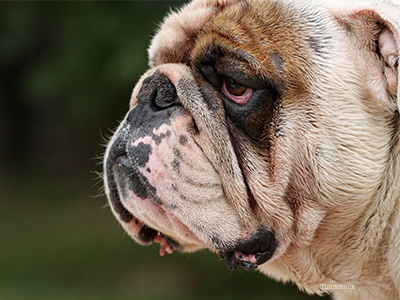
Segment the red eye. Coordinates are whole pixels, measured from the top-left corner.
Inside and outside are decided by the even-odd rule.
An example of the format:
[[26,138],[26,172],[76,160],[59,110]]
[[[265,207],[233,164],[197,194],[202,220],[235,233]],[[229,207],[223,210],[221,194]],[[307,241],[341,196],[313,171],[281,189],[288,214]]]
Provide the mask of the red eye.
[[237,83],[234,79],[229,78],[225,78],[222,85],[221,90],[228,99],[232,101],[241,106],[244,106],[251,97],[253,93],[253,90]]

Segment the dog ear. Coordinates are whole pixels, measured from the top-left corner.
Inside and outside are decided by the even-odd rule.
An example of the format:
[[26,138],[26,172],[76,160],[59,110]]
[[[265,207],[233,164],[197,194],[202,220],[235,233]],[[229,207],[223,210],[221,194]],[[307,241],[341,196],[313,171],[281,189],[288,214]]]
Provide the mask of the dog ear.
[[391,109],[400,111],[400,96],[399,75],[400,29],[397,23],[400,19],[400,6],[394,4],[389,1],[382,1],[377,4],[346,4],[346,6],[337,6],[332,8],[334,16],[345,29],[358,51],[355,56],[359,58],[360,69],[366,76],[368,86],[381,102]]
[[399,60],[400,46],[400,29],[398,24],[400,24],[400,6],[389,0],[375,1],[374,4],[353,4],[349,1],[346,5],[331,7],[331,12],[340,25],[344,27],[352,42],[354,42],[354,47],[360,49],[355,55],[362,59],[356,63],[364,64],[364,66],[360,66],[361,72],[365,72],[368,85],[371,90],[383,104],[387,106],[392,110],[400,110]]

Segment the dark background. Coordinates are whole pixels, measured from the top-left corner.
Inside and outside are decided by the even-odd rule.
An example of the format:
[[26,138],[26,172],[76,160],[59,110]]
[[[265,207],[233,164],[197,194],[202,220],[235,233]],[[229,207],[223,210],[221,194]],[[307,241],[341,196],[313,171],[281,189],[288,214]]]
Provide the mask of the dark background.
[[0,2],[0,299],[158,299],[313,299],[298,291],[292,284],[278,284],[255,271],[228,271],[216,255],[205,251],[192,254],[174,254],[160,259],[157,246],[142,247],[137,245],[125,234],[111,214],[102,191],[101,162],[105,141],[127,110],[131,91],[140,74],[146,70],[147,47],[156,26],[168,10],[183,2],[134,1],[130,2]]

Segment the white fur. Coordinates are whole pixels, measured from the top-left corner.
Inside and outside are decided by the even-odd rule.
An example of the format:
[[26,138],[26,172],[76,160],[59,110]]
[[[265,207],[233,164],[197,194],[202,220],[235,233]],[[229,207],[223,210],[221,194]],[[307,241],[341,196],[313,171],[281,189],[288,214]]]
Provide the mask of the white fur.
[[[274,141],[272,159],[275,167],[273,174],[268,173],[270,166],[257,150],[247,147],[242,159],[242,169],[250,190],[257,202],[258,212],[250,211],[241,171],[221,114],[209,111],[198,90],[189,87],[196,84],[188,68],[178,63],[186,63],[184,54],[193,49],[203,28],[224,9],[245,2],[240,0],[223,1],[195,0],[167,17],[149,48],[150,66],[170,75],[185,108],[195,120],[202,134],[196,141],[215,170],[219,178],[224,189],[224,195],[197,205],[195,212],[187,208],[180,218],[199,220],[211,231],[216,219],[224,217],[221,211],[227,209],[232,216],[236,210],[238,218],[228,217],[216,227],[220,235],[234,242],[232,232],[243,237],[259,224],[274,227],[280,245],[272,260],[260,266],[261,271],[279,280],[295,282],[301,289],[311,293],[333,293],[339,300],[354,299],[400,299],[400,128],[399,113],[400,103],[397,59],[400,51],[400,5],[397,1],[359,0],[277,0],[304,15],[318,16],[316,22],[325,26],[325,31],[315,29],[314,38],[322,40],[321,32],[329,34],[329,50],[322,56],[315,55],[305,64],[308,71],[303,74],[309,93],[292,102],[288,102],[283,110],[285,121],[284,136]],[[298,190],[299,211],[292,212],[284,197],[290,184]],[[250,5],[261,5],[263,0],[249,0]],[[207,233],[199,238],[208,246]],[[137,86],[133,94],[132,107],[136,102]],[[265,59],[260,59],[262,68]]]

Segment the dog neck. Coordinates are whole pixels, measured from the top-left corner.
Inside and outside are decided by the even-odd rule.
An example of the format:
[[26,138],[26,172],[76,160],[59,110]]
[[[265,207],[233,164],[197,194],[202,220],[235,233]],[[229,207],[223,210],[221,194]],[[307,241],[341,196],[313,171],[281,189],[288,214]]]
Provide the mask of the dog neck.
[[[381,184],[369,201],[369,205],[365,206],[364,211],[357,212],[352,219],[345,223],[336,221],[345,219],[340,211],[329,211],[321,222],[309,246],[292,246],[281,258],[266,264],[261,270],[270,276],[279,279],[295,281],[302,289],[311,293],[333,293],[345,299],[395,299],[399,297],[392,279],[396,273],[391,273],[387,270],[393,270],[393,265],[400,266],[400,259],[397,254],[388,249],[399,249],[395,247],[389,248],[388,244],[399,243],[398,236],[400,229],[400,180],[400,119],[397,115],[393,121],[394,132],[390,150],[387,156],[388,161]],[[351,285],[355,286],[355,290],[327,290],[320,286],[341,285]],[[336,224],[332,228],[332,221]],[[362,239],[356,238],[363,235]],[[380,266],[379,271],[375,266]]]

